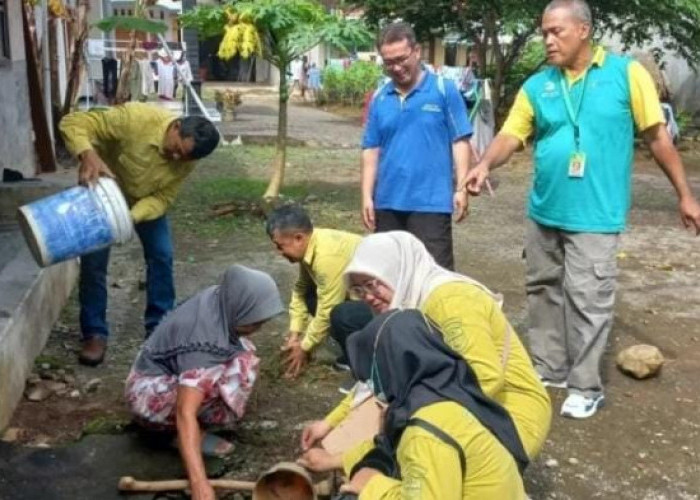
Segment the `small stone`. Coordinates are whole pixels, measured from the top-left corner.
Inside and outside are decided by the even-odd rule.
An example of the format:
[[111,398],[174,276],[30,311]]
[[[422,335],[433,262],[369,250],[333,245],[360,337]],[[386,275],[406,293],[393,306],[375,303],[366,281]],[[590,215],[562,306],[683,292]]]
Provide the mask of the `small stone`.
[[27,379],[27,384],[31,385],[35,385],[41,381],[41,377],[36,373],[31,373]]
[[66,375],[66,370],[64,369],[58,369],[57,371],[56,369],[56,374],[60,377],[62,377]]
[[577,465],[579,464],[579,460],[573,457],[568,459],[568,463],[571,465]]
[[43,384],[45,383],[40,383],[30,388],[25,392],[25,396],[29,401],[36,402],[40,402],[45,400],[52,395],[52,391]]
[[69,395],[70,398],[76,399],[80,397],[81,395],[80,391],[76,389],[72,391],[71,391]]
[[640,459],[645,459],[647,457],[647,453],[643,452],[640,452],[638,455]]
[[50,447],[49,442],[50,442],[50,438],[44,434],[40,434],[30,443],[29,444],[30,447],[43,448],[48,448]]
[[270,430],[275,429],[279,426],[278,422],[270,420],[259,421],[258,427],[263,430]]
[[545,463],[545,466],[548,468],[557,468],[559,465],[559,461],[553,458],[549,458]]
[[581,473],[577,473],[579,474],[575,474],[575,477],[581,480],[585,480],[585,475]]
[[46,380],[57,380],[58,376],[52,371],[48,371],[42,370],[39,374],[41,379]]
[[75,376],[67,374],[62,377],[62,381],[69,385],[70,386],[74,386],[76,382],[76,380]]
[[89,393],[96,392],[99,387],[102,383],[102,380],[99,378],[93,378],[85,384],[84,389],[85,392]]
[[319,198],[318,197],[318,196],[313,195],[309,195],[305,198],[304,202],[309,203],[317,202]]
[[659,349],[654,346],[644,344],[640,344],[625,349],[618,354],[616,360],[618,368],[624,373],[638,379],[643,379],[651,377],[657,374],[664,363],[664,358]]
[[21,429],[16,427],[9,427],[5,432],[0,440],[10,443],[14,442],[18,440],[21,434]]
[[42,370],[49,370],[51,369],[51,365],[48,363],[42,363],[40,366]]
[[46,381],[43,383],[46,388],[52,392],[57,393],[63,391],[67,388],[67,384],[63,383],[64,382],[50,381]]

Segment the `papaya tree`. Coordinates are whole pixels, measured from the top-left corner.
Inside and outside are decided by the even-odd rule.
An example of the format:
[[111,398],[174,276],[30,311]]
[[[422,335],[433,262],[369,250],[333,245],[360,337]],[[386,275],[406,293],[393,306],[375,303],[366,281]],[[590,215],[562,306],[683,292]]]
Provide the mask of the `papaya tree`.
[[182,26],[197,29],[202,38],[223,35],[218,54],[224,61],[240,54],[244,59],[257,53],[265,60],[278,69],[280,75],[279,90],[278,125],[274,168],[264,198],[269,199],[278,197],[283,182],[286,158],[288,112],[287,107],[289,97],[287,70],[292,61],[299,58],[321,42],[348,51],[358,45],[364,45],[372,40],[372,35],[361,21],[350,20],[338,15],[328,13],[322,5],[314,0],[248,0],[244,1],[231,1],[218,5],[203,5],[182,14],[180,18]]

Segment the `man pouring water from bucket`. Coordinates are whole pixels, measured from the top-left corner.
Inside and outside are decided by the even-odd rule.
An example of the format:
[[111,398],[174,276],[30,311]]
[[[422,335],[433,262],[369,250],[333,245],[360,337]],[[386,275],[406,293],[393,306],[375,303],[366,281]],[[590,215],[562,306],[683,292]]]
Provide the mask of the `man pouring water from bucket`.
[[[71,113],[62,119],[59,126],[67,147],[80,161],[79,182],[84,185],[94,185],[101,176],[114,178],[128,203],[135,229],[143,246],[147,272],[146,280],[147,300],[144,322],[147,337],[174,304],[173,251],[171,234],[166,212],[176,197],[182,183],[194,168],[196,160],[209,155],[219,143],[219,133],[211,122],[201,117],[176,117],[165,109],[142,103],[128,103],[111,109]],[[83,343],[79,358],[82,365],[97,366],[104,360],[109,332],[106,318],[107,298],[106,279],[109,256],[109,247],[82,256],[79,288],[80,322]]]

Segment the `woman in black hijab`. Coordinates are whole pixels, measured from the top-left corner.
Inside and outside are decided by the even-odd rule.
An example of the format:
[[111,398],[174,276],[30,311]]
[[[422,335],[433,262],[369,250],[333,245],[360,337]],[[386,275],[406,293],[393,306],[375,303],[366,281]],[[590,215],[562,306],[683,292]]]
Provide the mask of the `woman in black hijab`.
[[423,500],[500,499],[522,500],[525,496],[520,472],[529,462],[510,415],[498,404],[483,394],[471,368],[463,358],[444,343],[441,333],[417,310],[394,311],[379,315],[365,328],[349,337],[347,345],[350,364],[356,379],[367,381],[376,397],[387,404],[382,432],[374,439],[374,447],[367,452],[367,442],[343,455],[343,464],[351,480],[346,490],[359,494],[361,499],[390,498],[414,498]]

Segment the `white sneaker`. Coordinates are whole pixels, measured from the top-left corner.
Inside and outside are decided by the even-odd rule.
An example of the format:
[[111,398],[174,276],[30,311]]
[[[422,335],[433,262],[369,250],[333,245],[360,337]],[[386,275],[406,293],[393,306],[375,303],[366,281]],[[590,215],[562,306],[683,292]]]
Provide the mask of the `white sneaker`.
[[602,394],[594,398],[589,398],[579,394],[569,394],[568,396],[562,405],[560,412],[562,416],[577,419],[585,419],[594,415],[604,404],[605,398]]

